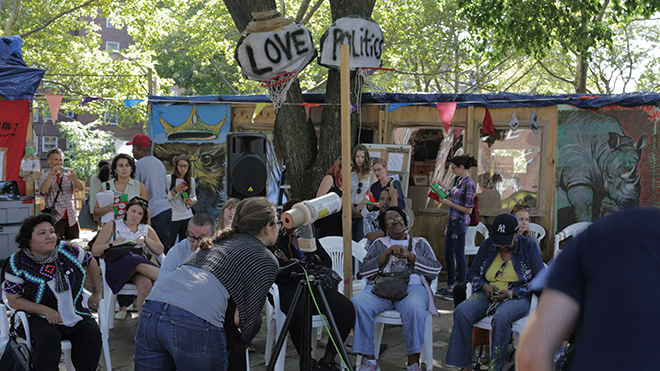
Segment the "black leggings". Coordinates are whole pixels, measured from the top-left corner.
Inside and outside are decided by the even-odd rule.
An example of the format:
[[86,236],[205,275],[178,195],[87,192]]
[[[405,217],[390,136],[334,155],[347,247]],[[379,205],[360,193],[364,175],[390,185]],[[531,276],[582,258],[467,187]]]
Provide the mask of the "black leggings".
[[61,354],[61,340],[69,340],[72,345],[71,357],[73,365],[76,370],[96,370],[100,356],[102,347],[101,332],[95,320],[91,318],[85,318],[71,327],[49,324],[46,319],[33,315],[29,317],[30,331],[33,345],[32,352],[32,360],[35,370],[57,371]]
[[[187,238],[187,228],[190,218],[185,220],[173,221],[171,222],[169,228],[169,248],[173,247],[176,243],[177,237],[178,237],[180,243],[183,239]],[[166,254],[169,251],[165,251]]]
[[[351,301],[335,289],[324,289],[326,298],[341,337],[341,342],[345,341],[354,325],[355,319],[355,312],[354,307]],[[289,334],[294,345],[300,356],[303,334],[303,315],[306,295],[302,295],[302,298],[293,313],[288,313],[298,285],[284,285],[279,287],[280,296],[281,310],[289,316],[294,315],[293,319],[290,323]],[[337,353],[333,345],[329,344],[326,347],[326,354],[335,356]],[[320,298],[316,294],[316,300],[323,312],[326,312],[322,307]],[[319,314],[314,307],[312,308],[313,314]]]

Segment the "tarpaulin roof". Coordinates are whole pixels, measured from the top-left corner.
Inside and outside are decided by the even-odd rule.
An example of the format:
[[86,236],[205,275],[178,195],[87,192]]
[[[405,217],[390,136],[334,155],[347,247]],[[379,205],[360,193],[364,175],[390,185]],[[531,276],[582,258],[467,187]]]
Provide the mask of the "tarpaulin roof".
[[0,37],[0,96],[8,100],[13,100],[32,99],[46,71],[41,69],[29,68],[23,60],[21,49],[22,41],[20,37],[16,36],[10,36],[6,37]]
[[[592,94],[535,95],[527,94],[502,93],[480,94],[416,94],[388,93],[381,95],[376,95],[368,93],[363,93],[361,104],[388,104],[431,105],[442,102],[458,102],[457,107],[477,106],[490,108],[505,107],[534,107],[551,106],[563,104],[573,105],[582,108],[594,108],[612,105],[618,105],[626,107],[631,107],[643,105],[660,105],[660,93],[633,93],[608,95]],[[271,102],[267,95],[207,95],[205,96],[179,96],[175,97],[167,96],[149,96],[149,102],[162,104],[175,103],[208,103],[217,102],[248,103]],[[309,103],[325,103],[325,94],[303,94],[303,101]]]

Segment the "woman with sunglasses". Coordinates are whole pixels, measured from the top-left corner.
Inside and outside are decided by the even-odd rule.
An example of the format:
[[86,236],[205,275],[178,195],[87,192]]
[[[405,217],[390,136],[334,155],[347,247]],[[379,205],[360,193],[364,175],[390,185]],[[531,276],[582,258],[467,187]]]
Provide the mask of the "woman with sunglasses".
[[[419,362],[428,310],[433,315],[437,315],[430,284],[440,273],[441,265],[437,260],[428,241],[423,238],[413,238],[406,233],[407,225],[407,217],[401,208],[391,207],[379,216],[379,222],[386,236],[375,240],[369,247],[357,276],[370,280],[364,290],[354,296],[352,300],[355,308],[356,318],[354,330],[353,351],[365,357],[358,371],[377,371],[381,369],[375,359],[374,338],[374,318],[379,314],[388,310],[397,310],[401,315],[403,327],[403,336],[406,348],[408,363],[407,371],[421,370]],[[411,272],[406,292],[407,294],[403,299],[395,301],[382,298],[373,293],[374,279],[379,272],[393,272],[407,269]]]
[[[140,197],[135,197],[128,202],[125,214],[122,219],[110,221],[103,226],[92,248],[92,254],[96,257],[104,258],[106,250],[117,244],[133,240],[137,246],[156,255],[164,253],[164,247],[154,229],[148,225],[149,215],[148,202]],[[131,252],[116,260],[106,260],[105,280],[114,294],[120,291],[125,284],[130,282],[136,285],[138,291],[136,303],[138,312],[141,312],[143,304],[159,274],[159,268],[143,255]],[[124,319],[126,315],[126,307],[120,303],[120,311],[115,315],[115,319]]]
[[458,305],[454,312],[454,322],[445,363],[451,366],[460,367],[465,371],[470,370],[472,366],[471,347],[473,325],[488,315],[493,315],[490,370],[500,370],[503,366],[512,332],[511,327],[514,322],[528,315],[531,301],[530,281],[545,268],[538,246],[530,239],[519,234],[519,220],[512,214],[500,214],[494,220],[489,237],[481,245],[468,274],[468,279],[473,289],[472,296]]
[[376,181],[376,179],[371,169],[371,159],[367,147],[362,144],[357,144],[352,151],[351,191],[351,197],[354,208],[354,213],[352,231],[353,235],[352,237],[354,241],[359,241],[364,237],[363,226],[363,218],[368,211],[365,206],[367,205],[365,194],[369,189],[370,185]]
[[197,202],[195,180],[191,175],[191,165],[190,160],[187,155],[178,155],[173,159],[174,168],[173,173],[167,175],[167,183],[171,186],[167,196],[172,208],[172,217],[170,225],[169,238],[169,242],[168,246],[175,246],[177,239],[182,242],[186,237],[188,223],[193,216],[192,206]]

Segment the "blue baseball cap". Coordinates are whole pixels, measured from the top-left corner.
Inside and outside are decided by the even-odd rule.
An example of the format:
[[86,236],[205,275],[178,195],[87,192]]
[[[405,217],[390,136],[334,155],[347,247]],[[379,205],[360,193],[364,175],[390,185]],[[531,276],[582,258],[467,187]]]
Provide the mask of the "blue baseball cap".
[[508,213],[497,215],[491,227],[490,238],[491,242],[496,245],[510,245],[518,231],[519,227],[518,221],[515,215]]

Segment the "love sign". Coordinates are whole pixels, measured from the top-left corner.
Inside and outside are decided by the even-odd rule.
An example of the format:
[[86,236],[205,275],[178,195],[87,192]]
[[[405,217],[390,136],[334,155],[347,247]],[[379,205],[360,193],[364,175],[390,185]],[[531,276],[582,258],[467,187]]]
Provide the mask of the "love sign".
[[241,68],[241,73],[245,78],[256,81],[265,81],[282,72],[301,72],[317,55],[311,32],[303,25],[297,22],[292,23],[273,31],[248,33],[239,40],[235,53],[235,58]]
[[380,67],[382,63],[381,59],[384,41],[382,32],[378,24],[372,20],[357,16],[349,16],[337,20],[327,29],[321,39],[320,54],[319,64],[331,68],[339,68],[340,64],[340,46],[346,44],[350,45],[350,69],[354,70],[360,67]]

